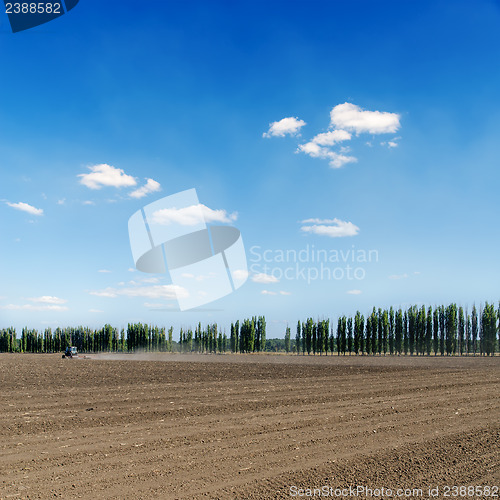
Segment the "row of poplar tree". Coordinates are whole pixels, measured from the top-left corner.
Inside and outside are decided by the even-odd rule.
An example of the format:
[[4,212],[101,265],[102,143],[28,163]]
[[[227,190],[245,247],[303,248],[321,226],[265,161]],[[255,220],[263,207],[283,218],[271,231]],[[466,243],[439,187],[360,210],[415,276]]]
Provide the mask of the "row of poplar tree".
[[388,310],[374,309],[366,318],[358,311],[354,317],[343,316],[338,319],[335,331],[328,320],[315,321],[311,318],[297,324],[295,342],[293,346],[289,326],[285,334],[285,350],[289,353],[292,349],[299,354],[333,353],[344,354],[381,354],[439,355],[467,355],[471,354],[494,355],[497,346],[500,351],[500,339],[499,334],[500,304],[497,312],[492,304],[486,303],[479,314],[474,305],[470,314],[456,304],[435,307],[413,306],[404,311],[400,308],[396,312],[392,307]]
[[138,351],[161,352],[173,352],[171,351],[210,353],[231,351],[252,352],[264,350],[266,343],[266,324],[264,316],[244,320],[240,325],[239,321],[231,325],[231,336],[229,340],[216,323],[202,327],[200,322],[195,330],[180,328],[178,343],[173,340],[173,326],[167,330],[163,327],[154,326],[140,323],[128,324],[127,329],[118,330],[107,323],[102,329],[94,330],[84,326],[51,329],[47,327],[42,334],[34,329],[23,328],[19,340],[13,327],[0,330],[0,352],[50,353],[63,351],[68,346],[76,346],[79,352],[93,353],[102,352],[134,352]]
[[[358,311],[354,317],[339,316],[335,330],[329,319],[315,321],[311,318],[297,324],[296,337],[292,340],[290,328],[285,328],[284,351],[312,354],[389,354],[466,355],[470,354],[493,355],[500,346],[499,330],[500,306],[497,311],[492,304],[487,304],[478,312],[474,305],[470,313],[455,304],[431,308],[412,306],[407,309],[373,310],[366,318]],[[229,340],[216,323],[202,327],[201,322],[194,330],[181,328],[178,342],[173,340],[173,329],[139,323],[128,324],[127,329],[119,330],[108,324],[97,331],[86,327],[46,329],[42,334],[33,329],[23,328],[19,340],[13,327],[0,330],[0,352],[22,352],[43,353],[60,352],[70,345],[76,346],[80,352],[131,352],[142,351],[215,353],[228,351],[244,353],[266,351],[266,323],[264,315],[232,323]]]

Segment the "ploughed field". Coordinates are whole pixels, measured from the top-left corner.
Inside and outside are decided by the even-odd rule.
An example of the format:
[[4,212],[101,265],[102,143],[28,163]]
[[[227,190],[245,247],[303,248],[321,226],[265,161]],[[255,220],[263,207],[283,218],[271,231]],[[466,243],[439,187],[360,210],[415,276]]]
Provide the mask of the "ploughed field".
[[334,496],[356,490],[361,498],[369,497],[369,491],[356,488],[390,489],[395,497],[397,489],[422,489],[424,498],[429,498],[428,488],[437,488],[442,499],[447,487],[500,486],[500,358],[345,357],[265,355],[97,355],[87,359],[61,359],[60,355],[1,354],[0,359],[0,498],[228,498],[290,498],[313,493],[313,487]]

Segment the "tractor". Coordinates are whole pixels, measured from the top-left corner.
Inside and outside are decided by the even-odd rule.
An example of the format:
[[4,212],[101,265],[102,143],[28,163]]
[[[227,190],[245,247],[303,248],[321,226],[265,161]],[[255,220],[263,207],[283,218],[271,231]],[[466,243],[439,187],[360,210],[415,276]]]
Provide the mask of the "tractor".
[[65,358],[70,358],[77,357],[78,355],[77,348],[74,346],[68,346],[65,351],[65,352],[62,356],[63,360]]

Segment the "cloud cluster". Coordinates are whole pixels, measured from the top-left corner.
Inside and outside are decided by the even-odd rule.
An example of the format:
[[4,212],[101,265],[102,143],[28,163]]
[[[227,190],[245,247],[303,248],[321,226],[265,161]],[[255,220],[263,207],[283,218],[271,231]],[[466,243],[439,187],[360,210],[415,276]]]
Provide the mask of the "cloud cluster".
[[230,223],[237,219],[237,213],[228,214],[225,210],[214,210],[202,204],[198,204],[185,207],[179,209],[175,208],[168,208],[155,211],[152,216],[150,223],[157,225],[165,225],[176,224],[184,226],[192,226],[206,222]]
[[[88,188],[94,190],[98,190],[104,187],[113,187],[118,188],[129,187],[133,187],[137,185],[137,180],[132,176],[125,173],[124,170],[107,164],[99,164],[88,167],[91,172],[77,175],[80,179],[79,182]],[[160,183],[150,178],[146,178],[146,184],[129,193],[129,197],[137,199],[142,198],[152,193],[157,192],[161,189]]]
[[332,219],[306,219],[300,222],[302,224],[301,231],[322,236],[335,237],[341,237],[354,236],[359,233],[359,227],[350,222],[343,221],[339,219],[336,218]]
[[[311,157],[328,160],[331,168],[339,168],[349,163],[357,163],[357,157],[346,154],[350,152],[350,148],[342,147],[336,150],[332,149],[339,144],[352,139],[352,135],[369,134],[374,135],[396,133],[400,126],[400,115],[396,113],[363,110],[360,106],[347,102],[334,106],[330,113],[330,123],[328,132],[319,133],[307,142],[298,145],[297,152],[304,153]],[[297,118],[290,117],[271,123],[268,132],[264,133],[262,137],[281,137],[287,135],[297,135],[299,131],[306,123]],[[398,137],[380,144],[392,148],[397,147]]]
[[64,311],[68,310],[68,306],[61,305],[67,303],[68,300],[53,296],[41,296],[39,297],[26,298],[27,301],[32,302],[32,304],[11,304],[0,306],[0,309],[5,310],[13,310],[36,311]]

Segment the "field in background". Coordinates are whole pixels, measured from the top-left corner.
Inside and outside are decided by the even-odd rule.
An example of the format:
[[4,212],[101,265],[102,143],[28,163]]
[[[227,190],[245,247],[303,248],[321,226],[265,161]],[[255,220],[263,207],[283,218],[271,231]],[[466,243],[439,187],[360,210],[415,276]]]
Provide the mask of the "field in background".
[[62,360],[60,355],[0,354],[0,498],[9,498],[229,498],[290,498],[290,487],[305,488],[324,487],[423,488],[425,498],[429,487],[484,485],[500,485],[500,358],[476,358],[232,355],[172,355],[168,354],[100,355],[87,359]]

